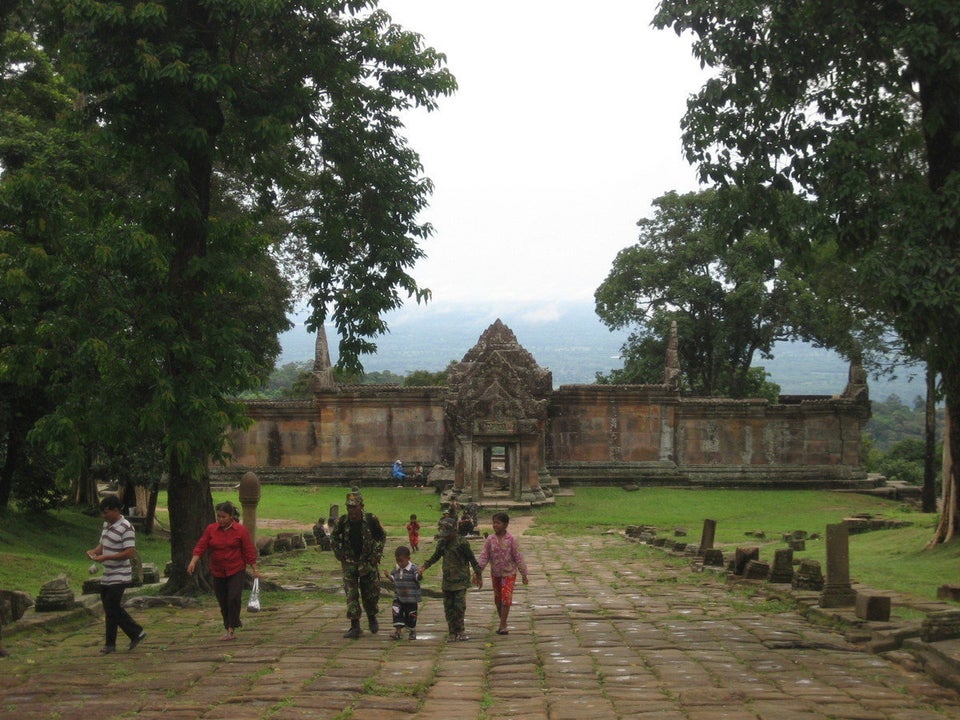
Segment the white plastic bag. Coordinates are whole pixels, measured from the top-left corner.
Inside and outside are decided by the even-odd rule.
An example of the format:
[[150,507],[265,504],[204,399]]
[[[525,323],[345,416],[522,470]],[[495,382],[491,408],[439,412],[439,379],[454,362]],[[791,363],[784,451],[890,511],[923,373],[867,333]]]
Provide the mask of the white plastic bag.
[[250,595],[247,607],[248,611],[253,612],[257,612],[261,610],[260,600],[259,578],[254,578]]

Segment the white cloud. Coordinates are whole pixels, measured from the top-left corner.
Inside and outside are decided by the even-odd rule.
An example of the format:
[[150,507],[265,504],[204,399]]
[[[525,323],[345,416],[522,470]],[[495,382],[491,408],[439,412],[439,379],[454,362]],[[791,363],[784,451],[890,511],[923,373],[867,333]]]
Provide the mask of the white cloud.
[[462,3],[451,0],[384,0],[380,5],[400,24],[423,35],[427,44],[445,53],[461,88],[434,113],[416,112],[407,115],[408,135],[436,189],[424,218],[435,226],[436,234],[422,245],[429,256],[414,271],[419,283],[434,290],[434,304],[463,300],[502,301],[588,299],[606,276],[616,252],[636,240],[636,221],[649,213],[651,201],[666,191],[695,189],[695,172],[682,158],[679,123],[688,96],[698,90],[705,76],[691,55],[687,41],[649,26],[657,3],[647,0],[604,0],[589,6],[533,0]]

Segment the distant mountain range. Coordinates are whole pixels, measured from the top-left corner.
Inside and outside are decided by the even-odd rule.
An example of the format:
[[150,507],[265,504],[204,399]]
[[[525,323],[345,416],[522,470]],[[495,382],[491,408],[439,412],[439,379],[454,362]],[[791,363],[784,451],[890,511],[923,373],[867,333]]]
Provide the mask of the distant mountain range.
[[[520,344],[532,354],[540,366],[551,370],[555,387],[566,384],[592,383],[597,372],[605,373],[621,366],[619,350],[629,333],[609,331],[595,315],[591,301],[562,303],[524,303],[440,306],[436,304],[402,309],[386,317],[391,332],[375,340],[379,352],[362,360],[366,371],[389,371],[403,375],[415,370],[440,371],[452,360],[460,360],[476,343],[483,331],[498,318],[513,330]],[[847,383],[848,366],[837,354],[802,343],[781,343],[776,346],[774,360],[755,362],[765,367],[784,394],[830,395],[840,393]],[[923,376],[916,370],[905,369],[896,380],[870,380],[871,399],[883,400],[894,393],[909,405],[917,395],[924,395]],[[278,363],[310,361],[314,357],[315,337],[302,326],[302,317],[295,317],[296,327],[281,336],[282,353]],[[337,338],[332,327],[327,327],[332,362],[336,362]]]

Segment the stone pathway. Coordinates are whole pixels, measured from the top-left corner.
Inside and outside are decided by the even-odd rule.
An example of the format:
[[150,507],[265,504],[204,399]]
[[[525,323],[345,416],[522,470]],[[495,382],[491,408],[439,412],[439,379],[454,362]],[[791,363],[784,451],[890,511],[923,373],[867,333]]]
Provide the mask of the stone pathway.
[[[473,639],[462,643],[447,643],[441,601],[429,596],[422,607],[417,641],[391,641],[386,632],[343,641],[344,605],[312,595],[274,607],[265,593],[263,613],[249,615],[238,641],[220,642],[219,612],[211,601],[196,609],[159,608],[133,611],[150,635],[132,655],[122,650],[106,659],[98,655],[102,619],[92,619],[79,628],[13,637],[13,657],[0,661],[0,717],[31,719],[170,718],[217,720],[322,718],[340,720],[631,720],[929,720],[960,717],[960,696],[926,677],[846,644],[841,636],[811,624],[774,602],[733,591],[711,573],[694,574],[688,563],[608,535],[584,538],[522,537],[522,545],[531,569],[531,585],[518,587],[509,636],[498,636],[490,588],[468,595],[467,628]],[[437,587],[439,568],[429,574],[424,586]]]

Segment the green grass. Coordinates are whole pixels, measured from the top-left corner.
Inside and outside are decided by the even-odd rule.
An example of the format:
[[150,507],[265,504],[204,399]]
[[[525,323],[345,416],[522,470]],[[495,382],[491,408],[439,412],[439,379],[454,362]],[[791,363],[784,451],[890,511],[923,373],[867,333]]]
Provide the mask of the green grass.
[[[704,518],[717,520],[716,544],[729,551],[739,545],[761,545],[761,558],[771,559],[775,548],[784,547],[781,534],[795,530],[824,534],[826,526],[851,515],[865,513],[910,521],[912,526],[850,536],[851,578],[879,590],[894,590],[933,600],[940,585],[959,582],[960,542],[923,550],[933,533],[937,516],[918,513],[901,503],[853,493],[781,490],[706,490],[651,488],[628,493],[620,488],[577,488],[572,496],[558,496],[555,506],[535,510],[530,534],[574,536],[622,529],[628,525],[654,525],[669,537],[677,527],[687,528],[687,542],[698,543]],[[63,572],[77,591],[87,575],[86,551],[98,542],[100,519],[67,509],[39,515],[0,510],[0,588],[23,590],[35,596],[42,583]],[[260,534],[307,529],[320,517],[326,517],[331,504],[339,504],[343,513],[346,489],[341,487],[264,486],[258,511]],[[411,513],[417,514],[429,537],[440,514],[439,496],[409,489],[371,488],[363,490],[367,509],[379,515],[391,539],[405,538],[405,525]],[[144,560],[163,567],[170,555],[167,543],[161,535],[138,536],[138,547]],[[296,576],[307,578],[325,574],[327,557],[305,554]],[[807,540],[807,549],[794,555],[824,561],[824,540]],[[162,527],[169,528],[165,496],[160,494],[158,516]],[[236,500],[236,491],[215,491],[214,501]],[[623,547],[610,549],[629,558],[639,548],[626,542]],[[765,540],[746,536],[754,531],[764,531]],[[489,529],[489,517],[480,517],[482,529]]]
[[[278,532],[293,531],[312,525],[321,517],[326,519],[331,505],[337,504],[342,515],[345,511],[345,496],[348,489],[341,487],[290,486],[267,486],[263,488],[257,511],[258,517],[272,519],[271,529],[276,527]],[[411,514],[417,514],[425,532],[430,531],[441,513],[439,495],[412,489],[380,488],[362,489],[366,509],[376,514],[388,530],[405,537],[405,527]],[[214,502],[230,501],[238,505],[236,490],[213,492]],[[158,504],[165,507],[165,495],[161,494]]]
[[741,542],[747,532],[762,530],[770,537],[798,529],[822,532],[826,524],[838,522],[846,516],[865,512],[893,517],[920,517],[899,503],[860,494],[823,491],[789,490],[747,490],[651,488],[628,492],[618,488],[576,488],[574,497],[558,497],[556,507],[537,510],[537,532],[573,535],[633,525],[655,525],[667,530],[682,526],[689,531],[689,540],[698,542],[704,518],[717,520],[717,542]]
[[[960,583],[960,541],[924,550],[935,530],[937,515],[919,513],[903,503],[855,493],[795,490],[706,490],[663,488],[648,488],[630,492],[617,488],[576,488],[574,497],[559,497],[555,507],[536,510],[536,524],[530,533],[572,536],[623,528],[628,525],[654,525],[669,537],[678,526],[687,529],[686,541],[698,544],[704,519],[717,520],[715,545],[729,551],[738,546],[761,546],[761,559],[772,560],[774,549],[787,546],[781,540],[783,533],[799,530],[824,535],[827,524],[838,523],[845,517],[864,513],[907,521],[913,525],[894,530],[881,530],[850,536],[850,566],[852,580],[879,590],[890,590],[935,600],[937,588],[945,584]],[[795,552],[793,557],[819,560],[825,569],[825,544],[822,539],[806,541],[806,550]],[[746,535],[763,530],[765,540]]]
[[[35,597],[43,584],[61,574],[65,574],[72,589],[78,594],[84,580],[89,577],[88,570],[91,563],[85,553],[99,544],[101,517],[87,515],[71,508],[47,513],[22,513],[10,510],[0,510],[0,588],[22,590]],[[166,540],[156,537],[139,537],[138,550],[144,562],[154,562],[161,570],[169,559],[169,545]]]

